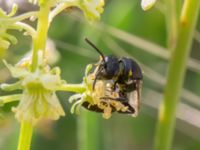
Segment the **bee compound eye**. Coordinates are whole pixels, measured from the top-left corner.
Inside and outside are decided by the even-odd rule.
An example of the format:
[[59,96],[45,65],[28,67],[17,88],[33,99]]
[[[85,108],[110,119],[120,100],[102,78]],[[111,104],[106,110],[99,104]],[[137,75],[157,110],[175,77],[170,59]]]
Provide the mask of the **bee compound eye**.
[[107,68],[107,64],[105,62],[104,67],[106,70]]

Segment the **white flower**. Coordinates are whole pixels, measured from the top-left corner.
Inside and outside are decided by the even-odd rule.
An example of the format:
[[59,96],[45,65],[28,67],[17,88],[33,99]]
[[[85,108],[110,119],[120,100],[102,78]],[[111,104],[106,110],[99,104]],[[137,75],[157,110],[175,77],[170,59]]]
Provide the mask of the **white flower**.
[[142,0],[141,5],[142,9],[146,11],[147,9],[148,11],[151,7],[152,9],[152,5],[153,7],[156,2],[156,0]]

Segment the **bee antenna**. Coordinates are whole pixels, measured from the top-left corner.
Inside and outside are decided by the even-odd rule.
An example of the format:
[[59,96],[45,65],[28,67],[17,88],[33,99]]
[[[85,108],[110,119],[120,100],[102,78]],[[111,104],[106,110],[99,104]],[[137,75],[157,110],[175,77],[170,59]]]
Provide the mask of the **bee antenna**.
[[94,80],[92,88],[94,92],[95,89],[96,82],[97,80],[97,75]]
[[85,37],[85,41],[97,51],[101,56],[104,62],[105,62],[105,58],[103,54],[91,41],[86,38]]
[[95,78],[93,84],[92,89],[95,90],[95,87],[97,79],[99,75],[102,70],[102,68],[99,68],[97,72],[96,73]]

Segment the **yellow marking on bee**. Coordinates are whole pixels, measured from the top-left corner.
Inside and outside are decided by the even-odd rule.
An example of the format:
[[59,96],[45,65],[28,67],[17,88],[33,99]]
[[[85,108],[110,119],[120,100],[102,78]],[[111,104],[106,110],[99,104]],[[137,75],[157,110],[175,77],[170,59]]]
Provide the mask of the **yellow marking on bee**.
[[133,74],[132,70],[129,70],[129,76],[132,76]]

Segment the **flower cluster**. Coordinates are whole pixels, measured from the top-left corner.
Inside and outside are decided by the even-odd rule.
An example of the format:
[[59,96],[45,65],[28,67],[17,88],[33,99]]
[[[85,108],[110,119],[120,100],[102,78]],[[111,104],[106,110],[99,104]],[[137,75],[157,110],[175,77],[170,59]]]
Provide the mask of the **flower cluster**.
[[[13,65],[8,64],[4,61],[7,67],[10,71],[13,77],[15,78],[19,78],[19,81],[17,82],[17,86],[16,88],[16,84],[12,84],[15,85],[15,89],[22,89],[23,93],[19,102],[18,106],[12,109],[15,114],[16,118],[21,122],[23,121],[28,122],[35,124],[38,120],[43,119],[48,119],[57,120],[60,116],[64,116],[65,114],[64,110],[63,109],[60,104],[55,92],[63,83],[64,81],[61,80],[60,75],[60,69],[56,67],[57,68],[50,69],[49,65],[40,64],[37,69],[33,72],[29,71],[29,63],[31,63],[27,60],[19,63],[15,66],[11,66]],[[4,84],[3,83],[2,88],[7,90],[12,89],[12,85],[8,85]],[[43,56],[39,56],[40,59]],[[39,52],[38,55],[40,55]]]
[[[15,22],[10,18],[15,14],[17,10],[17,6],[15,5],[13,5],[11,12],[8,14],[0,8],[0,18],[1,16],[0,23],[0,51],[2,51],[8,49],[10,45],[10,43],[16,44],[17,43],[17,39],[12,35],[8,33],[7,34],[8,29],[12,29],[17,27],[15,26],[14,25]],[[19,29],[18,27],[17,29]]]
[[[23,91],[18,106],[12,109],[16,117],[20,122],[24,121],[32,123],[36,122],[42,118],[55,120],[59,118],[60,116],[64,116],[65,114],[62,108],[56,95],[56,91],[65,84],[63,80],[61,80],[59,68],[54,68],[52,69],[45,63],[44,58],[40,52],[44,52],[41,50],[37,50],[38,54],[38,62],[34,71],[30,69],[33,60],[29,59],[24,59],[14,66],[9,64],[4,61],[7,67],[10,71],[13,77],[19,79],[18,82],[11,85],[6,84],[2,84],[1,88],[5,90],[11,90],[20,89]],[[76,101],[73,105],[71,109],[72,114],[78,107],[82,106],[89,110],[103,113],[103,117],[109,119],[113,111],[122,112],[126,112],[129,108],[116,99],[120,98],[119,92],[112,89],[114,84],[112,80],[98,80],[95,85],[95,89],[93,89],[93,84],[97,69],[93,73],[89,73],[92,68],[92,64],[87,66],[86,70],[82,85],[85,88],[83,92],[74,95],[70,97],[70,102]],[[104,4],[104,0],[28,0],[32,3],[37,4],[41,7],[45,7],[47,3],[48,8],[55,6],[52,16],[56,16],[60,11],[69,7],[73,6],[77,7],[81,9],[88,20],[92,21],[100,18],[100,15],[103,11]],[[28,25],[21,26],[17,26],[16,22],[21,21],[15,19],[14,20],[12,16],[17,12],[17,8],[14,4],[12,10],[8,15],[0,8],[0,18],[1,16],[0,24],[0,50],[7,49],[11,43],[16,43],[17,39],[13,36],[7,33],[7,29],[16,29],[20,30],[25,28],[28,31],[33,34],[34,40],[36,31]],[[141,4],[143,9],[146,10],[153,6],[156,0],[142,0]],[[22,17],[22,20],[25,19],[28,17]],[[12,99],[13,96],[8,97]]]
[[[45,61],[44,52],[43,50],[35,50],[38,52],[36,61],[37,61],[36,68],[32,69],[33,58],[31,57],[23,59],[17,64],[13,66],[4,61],[5,64],[11,73],[12,77],[20,79],[16,83],[10,84],[1,84],[1,89],[10,91],[19,89],[22,90],[22,94],[18,94],[5,96],[1,97],[0,102],[4,103],[16,100],[20,100],[18,106],[11,109],[16,113],[15,114],[16,118],[21,122],[28,122],[34,124],[41,119],[50,119],[55,120],[62,116],[66,115],[62,108],[56,95],[56,91],[60,89],[64,85],[66,85],[60,76],[60,68],[55,68],[51,69]],[[13,17],[17,10],[17,6],[13,5],[12,11],[8,14],[1,9],[0,10],[0,18],[1,16],[0,25],[0,50],[8,49],[10,43],[16,43],[17,39],[13,36],[6,32],[10,29],[15,29],[20,30],[24,29],[32,36],[34,41],[36,39],[37,31],[27,24],[20,22],[22,20],[29,18],[33,15],[37,17],[38,13],[31,13]],[[29,0],[30,3],[36,4],[43,8],[55,6],[55,10],[59,4],[65,4],[66,7],[74,6],[80,8],[88,19],[91,20],[99,19],[101,13],[103,12],[104,0],[39,0]],[[92,96],[93,90],[85,84],[88,89],[85,93],[80,95]],[[94,102],[95,105],[101,105],[97,101],[93,95]],[[89,81],[89,78],[85,79],[85,80]],[[58,9],[64,9],[59,7],[58,7]],[[54,12],[57,14],[58,10]],[[41,22],[40,18],[37,19]]]
[[128,107],[124,106],[120,101],[116,101],[115,99],[119,98],[119,93],[116,91],[111,90],[113,84],[112,81],[106,80],[99,80],[96,82],[95,89],[92,88],[96,72],[96,69],[94,72],[90,73],[88,72],[92,69],[92,65],[88,65],[86,69],[85,78],[84,76],[83,83],[86,88],[85,92],[81,94],[76,94],[70,97],[70,102],[76,101],[73,105],[71,109],[72,114],[75,110],[79,110],[76,108],[82,106],[89,110],[98,112],[102,112],[105,119],[109,119],[111,117],[111,113],[115,111],[119,111],[123,112],[127,111]]

